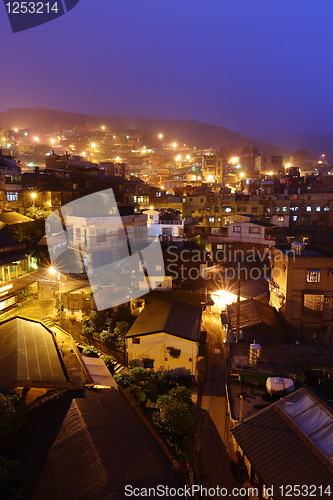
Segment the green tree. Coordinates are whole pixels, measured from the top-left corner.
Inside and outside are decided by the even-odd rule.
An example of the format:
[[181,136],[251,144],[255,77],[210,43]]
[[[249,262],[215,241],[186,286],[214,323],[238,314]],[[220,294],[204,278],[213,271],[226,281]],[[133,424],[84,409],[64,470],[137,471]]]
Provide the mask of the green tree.
[[160,411],[154,414],[154,421],[164,432],[171,441],[178,443],[180,439],[185,439],[192,435],[193,425],[193,417],[190,408],[188,404],[174,398],[170,394],[159,396],[157,400],[157,408]]
[[11,432],[16,431],[26,422],[28,409],[27,404],[21,395],[16,391],[11,391],[7,394],[0,393],[0,436]]
[[18,464],[18,462],[14,460],[8,459],[0,456],[0,500],[21,500],[23,497],[23,489],[18,488],[14,483],[14,473]]
[[41,220],[45,221],[52,213],[52,211],[45,210],[41,208],[35,207],[31,207],[25,211],[25,215],[30,218],[33,219],[37,220]]
[[128,323],[124,321],[119,321],[121,322],[117,322],[115,329],[114,327],[113,341],[117,347],[121,347],[124,346],[125,340],[126,335],[129,330],[130,327]]

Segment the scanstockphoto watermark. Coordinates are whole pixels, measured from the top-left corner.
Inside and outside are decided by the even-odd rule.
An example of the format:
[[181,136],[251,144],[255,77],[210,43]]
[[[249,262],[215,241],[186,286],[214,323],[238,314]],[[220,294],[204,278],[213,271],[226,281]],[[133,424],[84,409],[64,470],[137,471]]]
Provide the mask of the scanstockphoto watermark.
[[[247,497],[259,496],[258,488],[252,487],[234,488],[230,490],[226,488],[217,486],[208,488],[201,485],[184,486],[178,488],[170,487],[166,485],[158,485],[157,487],[147,488],[136,488],[131,485],[125,485],[125,496],[134,498],[141,497],[150,497],[183,498],[181,497],[189,498],[194,497],[199,494],[202,497]],[[273,486],[268,488],[264,487],[264,495],[273,496]]]
[[144,295],[161,284],[165,278],[163,256],[159,237],[153,228],[147,228],[147,215],[127,215],[121,216],[112,189],[108,189],[81,198],[61,207],[51,214],[46,221],[46,234],[50,259],[53,267],[63,274],[84,274],[88,277],[96,305],[97,310],[105,310],[125,303]]
[[[270,276],[276,279],[280,279],[284,271],[283,265],[275,267],[270,263],[279,264],[285,260],[284,254],[279,253],[273,257],[269,251],[249,250],[236,249],[228,244],[224,244],[221,249],[211,253],[211,258],[217,265],[200,270],[200,264],[207,260],[208,254],[207,250],[202,251],[198,249],[191,250],[185,249],[178,251],[177,246],[171,245],[166,249],[167,257],[166,274],[171,276],[175,280],[184,280],[188,278],[195,282],[199,278],[208,280],[212,279],[226,282],[225,284],[236,279],[250,280],[257,280],[262,278],[269,279]],[[289,259],[295,260],[295,252],[290,250],[286,253]]]

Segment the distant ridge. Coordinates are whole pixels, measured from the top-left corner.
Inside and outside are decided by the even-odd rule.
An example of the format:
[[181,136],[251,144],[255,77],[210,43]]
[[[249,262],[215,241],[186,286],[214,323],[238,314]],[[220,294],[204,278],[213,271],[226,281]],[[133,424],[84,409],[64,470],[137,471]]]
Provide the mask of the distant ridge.
[[10,108],[4,112],[0,113],[0,128],[28,128],[37,132],[45,129],[49,130],[53,124],[61,124],[71,127],[84,125],[89,122],[99,125],[105,125],[115,129],[119,132],[124,132],[131,129],[140,129],[147,141],[158,133],[162,133],[181,143],[185,143],[191,147],[195,146],[199,149],[211,148],[216,149],[224,145],[228,139],[230,145],[238,149],[246,143],[253,147],[257,147],[260,153],[267,154],[278,154],[289,157],[289,151],[283,147],[278,147],[249,138],[220,126],[213,125],[193,120],[173,120],[137,117],[121,117],[113,115],[101,116],[74,113],[66,111],[51,110],[41,107],[36,108]]

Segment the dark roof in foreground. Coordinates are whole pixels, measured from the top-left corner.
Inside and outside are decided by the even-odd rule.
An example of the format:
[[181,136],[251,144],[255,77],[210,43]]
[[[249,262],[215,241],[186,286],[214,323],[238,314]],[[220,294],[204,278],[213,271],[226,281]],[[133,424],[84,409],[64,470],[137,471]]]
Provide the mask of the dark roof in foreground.
[[315,485],[317,489],[315,497],[320,498],[318,487],[322,486],[324,492],[327,486],[333,485],[333,419],[332,410],[324,404],[322,400],[314,395],[312,391],[302,388],[243,421],[231,429],[232,433],[256,472],[265,484],[274,487],[274,499],[284,498],[281,494],[280,486],[293,485]]
[[24,245],[19,241],[7,233],[3,230],[1,230],[1,222],[0,224],[0,249],[5,249],[8,247],[13,247],[24,248]]
[[60,388],[65,388],[69,386],[64,367],[51,331],[39,322],[31,320],[25,318],[15,317],[0,324],[0,389],[9,389],[17,387]]
[[125,498],[125,485],[141,488],[155,487],[160,484],[177,487],[184,483],[178,481],[176,473],[168,460],[148,431],[119,392],[115,389],[87,389],[83,392],[69,391],[62,396],[37,407],[31,412],[28,424],[12,438],[10,451],[19,461],[17,479],[24,488],[25,498],[29,500],[103,500],[110,499],[119,500]]
[[148,305],[144,308],[127,334],[127,337],[146,335],[163,332],[192,341],[197,341],[199,337],[202,309],[196,306],[175,300],[170,301],[160,302]]

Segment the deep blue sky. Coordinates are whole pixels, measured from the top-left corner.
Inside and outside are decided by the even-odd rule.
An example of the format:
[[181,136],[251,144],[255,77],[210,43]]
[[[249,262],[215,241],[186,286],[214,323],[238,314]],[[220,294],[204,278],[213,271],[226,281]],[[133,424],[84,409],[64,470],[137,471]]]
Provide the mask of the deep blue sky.
[[1,83],[0,110],[4,111],[9,107],[48,106],[49,108],[94,114],[111,114],[179,119],[194,119],[226,127],[256,139],[279,143],[288,135],[304,131],[319,130],[333,131],[333,69],[332,0],[80,0],[78,6],[64,16],[43,26],[12,35],[3,3],[0,5]]

